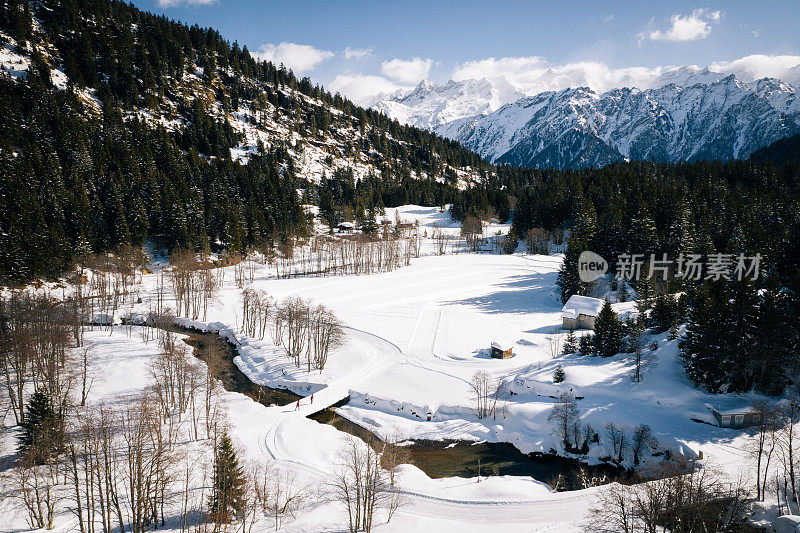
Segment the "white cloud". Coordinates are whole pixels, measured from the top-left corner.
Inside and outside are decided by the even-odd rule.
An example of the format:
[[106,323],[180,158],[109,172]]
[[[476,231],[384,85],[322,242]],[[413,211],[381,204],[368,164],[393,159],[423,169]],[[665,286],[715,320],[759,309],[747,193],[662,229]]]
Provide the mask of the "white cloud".
[[456,67],[452,75],[455,81],[484,78],[495,79],[504,79],[517,89],[527,94],[535,94],[546,91],[556,91],[571,87],[585,86],[597,91],[603,91],[613,88],[627,85],[640,87],[652,85],[652,78],[661,74],[662,68],[651,69],[640,67],[614,69],[603,63],[592,61],[584,61],[565,64],[551,64],[541,56],[490,58],[465,63]]
[[692,41],[706,38],[712,30],[712,23],[717,23],[721,20],[723,13],[719,11],[710,11],[703,9],[697,9],[688,15],[675,14],[670,19],[670,27],[664,31],[657,29],[649,32],[648,36],[650,40],[656,41],[675,42],[681,42]]
[[360,74],[338,74],[326,87],[327,89],[345,95],[356,104],[364,106],[369,106],[375,101],[375,97],[382,93],[393,93],[401,89],[409,89],[410,87],[401,85],[381,76],[369,75],[365,75]]
[[354,48],[348,47],[342,52],[342,56],[347,60],[359,60],[370,57],[372,53],[372,48]]
[[156,0],[156,4],[160,7],[165,8],[174,7],[178,6],[182,4],[191,5],[208,5],[213,4],[217,2],[217,0]]
[[394,59],[388,61],[384,61],[381,66],[381,72],[386,76],[398,82],[410,84],[419,82],[423,79],[427,78],[429,72],[434,63],[432,59],[416,57],[410,60]]
[[734,74],[737,78],[748,81],[769,77],[778,78],[796,85],[800,62],[800,55],[772,55],[756,54],[729,61],[715,62],[708,66],[711,71],[727,74]]
[[277,45],[270,43],[262,45],[254,54],[257,58],[270,61],[276,65],[283,63],[287,68],[291,68],[296,73],[304,73],[312,70],[319,64],[333,57],[334,52],[319,49],[312,46],[288,42],[282,42]]
[[781,56],[751,55],[732,61],[721,61],[710,64],[708,72],[696,66],[681,67],[669,66],[613,68],[604,63],[592,61],[584,61],[565,64],[554,64],[539,56],[492,58],[467,62],[456,67],[451,76],[456,81],[485,78],[494,79],[503,79],[520,91],[531,95],[546,91],[556,91],[572,87],[585,86],[599,92],[621,87],[634,87],[645,89],[660,86],[670,82],[680,83],[712,82],[724,75],[733,74],[745,82],[766,77],[776,77],[792,83],[800,70],[800,56]]

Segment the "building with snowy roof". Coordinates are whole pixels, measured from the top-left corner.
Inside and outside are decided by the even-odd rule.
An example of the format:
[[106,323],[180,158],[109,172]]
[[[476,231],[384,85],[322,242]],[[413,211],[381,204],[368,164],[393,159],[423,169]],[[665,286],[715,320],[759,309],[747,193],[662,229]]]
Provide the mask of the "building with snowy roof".
[[572,295],[565,304],[562,310],[562,324],[564,329],[569,329],[573,330],[580,329],[594,329],[595,321],[601,310],[604,304],[604,300],[580,295]]
[[510,344],[499,341],[492,341],[491,344],[491,357],[496,358],[506,359],[513,356],[513,348]]
[[747,406],[737,409],[721,410],[706,403],[706,407],[710,409],[716,420],[719,427],[723,427],[739,429],[751,426],[758,421],[759,412],[751,407]]

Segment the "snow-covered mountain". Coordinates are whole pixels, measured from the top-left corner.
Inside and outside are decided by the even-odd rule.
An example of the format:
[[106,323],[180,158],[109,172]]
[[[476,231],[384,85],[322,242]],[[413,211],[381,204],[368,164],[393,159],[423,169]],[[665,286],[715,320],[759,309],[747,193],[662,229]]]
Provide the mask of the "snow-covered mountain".
[[411,91],[401,91],[388,95],[379,95],[376,102],[372,107],[403,123],[423,128],[432,129],[459,119],[487,114],[496,110],[503,105],[517,101],[526,95],[501,78],[491,80],[483,78],[478,80],[450,81],[443,85],[437,85],[427,80],[423,80]]
[[[800,101],[794,86],[773,78],[744,82],[734,76],[685,66],[662,74],[650,89],[622,88],[601,93],[582,87],[545,92],[520,98],[492,110],[492,102],[502,102],[497,80],[451,82],[441,87],[425,81],[405,97],[381,100],[375,107],[402,121],[429,128],[442,135],[458,141],[493,162],[540,167],[576,168],[602,165],[625,159],[672,161],[743,158],[776,140],[800,132]],[[512,90],[501,94],[513,99],[516,92]]]

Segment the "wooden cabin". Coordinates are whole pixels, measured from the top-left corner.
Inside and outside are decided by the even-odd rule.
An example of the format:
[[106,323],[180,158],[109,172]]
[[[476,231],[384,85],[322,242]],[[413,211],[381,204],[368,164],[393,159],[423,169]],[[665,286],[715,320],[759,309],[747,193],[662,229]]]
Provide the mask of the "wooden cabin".
[[513,350],[512,346],[498,341],[493,341],[491,344],[491,355],[493,358],[506,359],[513,357]]

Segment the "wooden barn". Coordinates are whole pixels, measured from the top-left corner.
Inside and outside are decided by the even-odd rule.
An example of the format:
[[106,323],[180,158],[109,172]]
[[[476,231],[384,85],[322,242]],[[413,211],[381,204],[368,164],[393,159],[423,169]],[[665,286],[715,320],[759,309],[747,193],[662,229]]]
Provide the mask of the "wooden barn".
[[511,345],[498,341],[493,341],[491,344],[491,356],[494,358],[505,359],[513,357],[513,349]]

